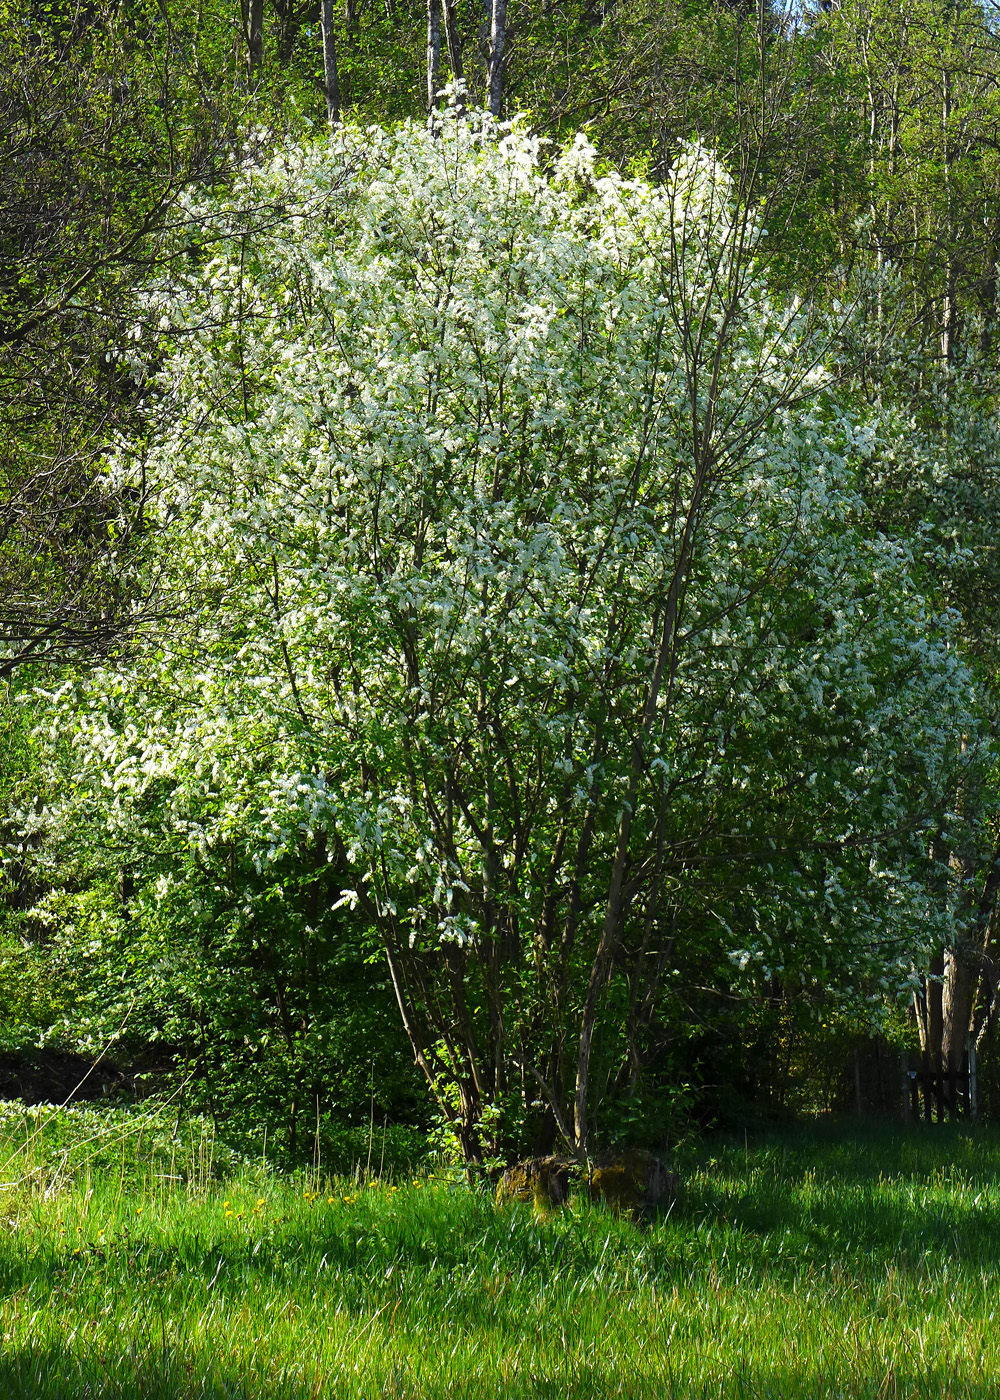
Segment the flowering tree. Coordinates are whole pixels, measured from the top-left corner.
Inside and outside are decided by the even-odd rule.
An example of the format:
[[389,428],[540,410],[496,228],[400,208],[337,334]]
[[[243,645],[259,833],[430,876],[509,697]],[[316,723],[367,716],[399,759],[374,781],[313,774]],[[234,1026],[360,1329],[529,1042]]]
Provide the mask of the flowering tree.
[[868,529],[855,475],[877,446],[877,425],[851,415],[822,371],[807,309],[772,303],[761,272],[761,234],[704,148],[687,148],[663,188],[605,173],[582,137],[555,158],[523,126],[447,116],[433,129],[337,130],[316,146],[288,146],[242,181],[229,201],[198,210],[204,233],[178,252],[175,278],[150,297],[150,320],[162,340],[173,427],[143,451],[125,446],[115,470],[153,485],[161,569],[188,610],[146,649],[63,694],[74,725],[75,803],[91,804],[136,846],[178,836],[194,851],[236,842],[259,867],[320,836],[343,893],[379,938],[414,1055],[470,1160],[523,1132],[537,1107],[575,1153],[586,1154],[601,1101],[641,1077],[647,1031],[692,959],[834,989],[864,974],[898,987],[930,930],[924,823],[946,800],[970,717],[968,680],[941,620],[928,616],[908,549]]

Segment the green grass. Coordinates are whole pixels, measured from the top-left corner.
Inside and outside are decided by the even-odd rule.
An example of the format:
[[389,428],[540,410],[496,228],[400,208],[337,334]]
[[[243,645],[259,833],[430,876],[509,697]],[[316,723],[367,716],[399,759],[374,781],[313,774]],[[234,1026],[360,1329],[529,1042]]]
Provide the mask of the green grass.
[[640,1225],[581,1203],[538,1225],[527,1207],[494,1208],[489,1198],[432,1177],[372,1183],[341,1179],[324,1184],[279,1177],[258,1165],[219,1162],[202,1128],[189,1132],[187,1148],[145,1126],[147,1148],[136,1144],[123,1118],[97,1137],[101,1167],[81,1148],[60,1167],[69,1144],[93,1119],[58,1120],[36,1138],[24,1114],[0,1127],[10,1138],[0,1204],[1,1396],[272,1400],[313,1397],[657,1397],[997,1397],[1000,1389],[1000,1135],[937,1129],[804,1132],[747,1145],[707,1148],[687,1163],[684,1199],[669,1217]]

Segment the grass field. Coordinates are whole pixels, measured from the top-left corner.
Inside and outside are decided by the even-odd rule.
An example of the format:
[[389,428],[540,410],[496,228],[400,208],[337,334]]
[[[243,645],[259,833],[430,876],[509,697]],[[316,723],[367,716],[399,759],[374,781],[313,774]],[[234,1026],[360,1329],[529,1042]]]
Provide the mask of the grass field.
[[430,1176],[378,1182],[282,1178],[262,1167],[222,1161],[203,1130],[170,1143],[151,1126],[122,1118],[94,1129],[95,1115],[62,1116],[39,1128],[39,1117],[11,1111],[3,1124],[0,1271],[0,1397],[286,1400],[368,1397],[737,1397],[998,1397],[1000,1387],[1000,1135],[943,1128],[902,1130],[816,1129],[736,1146],[704,1145],[686,1161],[684,1199],[667,1218],[640,1225],[579,1203],[538,1224],[527,1207],[495,1208],[487,1197]]

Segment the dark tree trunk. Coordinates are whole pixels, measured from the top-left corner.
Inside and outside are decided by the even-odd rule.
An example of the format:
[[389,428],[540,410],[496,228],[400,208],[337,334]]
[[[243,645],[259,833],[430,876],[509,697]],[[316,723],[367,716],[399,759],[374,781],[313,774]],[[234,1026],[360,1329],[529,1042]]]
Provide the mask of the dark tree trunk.
[[241,0],[242,17],[246,47],[246,63],[248,79],[252,85],[259,76],[263,62],[263,0]]
[[[443,8],[446,42],[449,62],[455,82],[461,90],[464,80],[461,41],[457,21],[455,6],[455,0],[443,0]],[[465,106],[460,100],[459,105],[460,109]]]

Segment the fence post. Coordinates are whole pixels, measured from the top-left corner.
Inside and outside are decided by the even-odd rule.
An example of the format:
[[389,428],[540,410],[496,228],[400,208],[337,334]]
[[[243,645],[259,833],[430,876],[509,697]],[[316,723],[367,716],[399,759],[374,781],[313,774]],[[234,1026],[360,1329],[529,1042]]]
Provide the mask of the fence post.
[[974,1121],[978,1116],[977,1056],[974,1039],[970,1036],[967,1040],[968,1074],[968,1091],[970,1116]]

